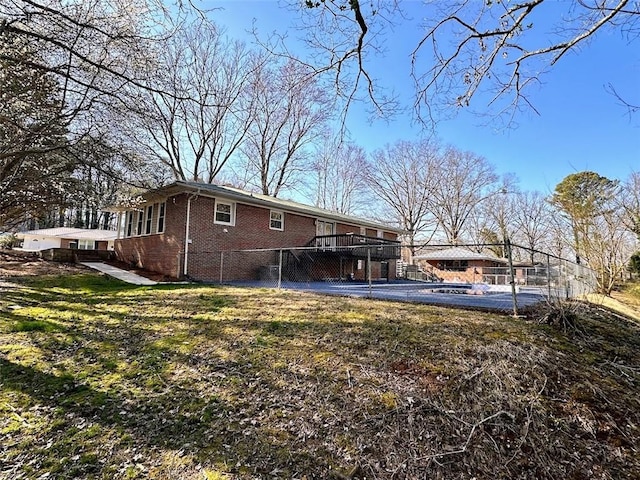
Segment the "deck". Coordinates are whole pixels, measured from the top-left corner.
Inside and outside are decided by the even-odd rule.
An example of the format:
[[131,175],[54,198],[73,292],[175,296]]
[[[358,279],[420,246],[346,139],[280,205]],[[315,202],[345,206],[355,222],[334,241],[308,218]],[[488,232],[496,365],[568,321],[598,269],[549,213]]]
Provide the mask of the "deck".
[[306,247],[314,247],[307,252],[328,256],[332,255],[362,259],[370,258],[372,260],[383,260],[400,259],[401,245],[399,241],[361,235],[355,234],[338,234],[334,235],[317,236],[308,243]]

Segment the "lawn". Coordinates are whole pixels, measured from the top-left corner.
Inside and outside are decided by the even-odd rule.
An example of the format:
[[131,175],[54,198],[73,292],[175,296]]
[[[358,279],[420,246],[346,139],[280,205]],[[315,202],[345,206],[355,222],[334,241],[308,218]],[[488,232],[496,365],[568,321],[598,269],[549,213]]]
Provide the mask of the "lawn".
[[577,330],[565,332],[529,319],[437,307],[317,295],[291,291],[186,285],[135,287],[89,273],[19,277],[0,291],[0,479],[247,479],[252,478],[419,479],[592,479],[640,478],[640,327],[602,309],[582,309]]

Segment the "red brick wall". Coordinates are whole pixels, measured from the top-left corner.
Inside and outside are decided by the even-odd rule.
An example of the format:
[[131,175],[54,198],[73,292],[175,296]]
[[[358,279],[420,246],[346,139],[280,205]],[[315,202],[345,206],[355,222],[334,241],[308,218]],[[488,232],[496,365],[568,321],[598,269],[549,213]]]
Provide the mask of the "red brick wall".
[[[214,213],[215,199],[199,195],[191,200],[189,237],[191,241],[188,247],[187,276],[196,280],[219,281],[221,259],[223,263],[223,280],[236,279],[257,279],[265,274],[265,265],[278,264],[278,252],[231,252],[235,250],[288,248],[306,246],[316,235],[315,218],[285,213],[283,231],[270,229],[270,209],[236,203],[235,225],[214,224]],[[185,224],[188,195],[181,194],[166,200],[165,233],[120,239],[115,242],[115,251],[120,260],[136,264],[144,268],[180,278],[184,270],[184,252]],[[339,276],[339,264],[336,259],[314,268],[324,276],[334,278]],[[336,233],[341,234],[352,232],[359,235],[360,226],[337,223]],[[372,273],[374,278],[378,278],[380,270],[379,262],[372,262]],[[390,276],[395,275],[395,262],[389,262]],[[352,270],[344,259],[343,272],[347,273]],[[368,234],[375,237],[377,232],[368,228]],[[395,239],[395,234],[389,234],[384,238]]]
[[138,237],[122,238],[115,241],[115,252],[119,260],[136,265],[143,268],[170,276],[180,278],[182,274],[182,264],[184,252],[185,226],[187,195],[182,194],[169,198],[166,203],[165,222],[165,233],[146,235]]
[[483,267],[488,267],[503,266],[501,264],[484,260],[469,260],[466,269],[461,271],[451,271],[437,269],[438,261],[430,260],[423,263],[423,261],[417,262],[421,264],[426,271],[430,271],[445,281],[454,282],[465,282],[470,283],[483,281]]

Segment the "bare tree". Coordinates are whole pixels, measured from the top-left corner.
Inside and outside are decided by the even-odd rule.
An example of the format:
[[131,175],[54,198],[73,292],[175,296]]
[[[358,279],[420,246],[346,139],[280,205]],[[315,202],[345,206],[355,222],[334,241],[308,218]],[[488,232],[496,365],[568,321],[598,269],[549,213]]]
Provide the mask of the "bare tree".
[[72,177],[76,182],[76,188],[67,192],[68,207],[65,211],[64,225],[85,228],[112,228],[115,217],[105,208],[119,203],[123,197],[146,189],[157,188],[170,180],[169,171],[158,168],[157,164],[140,159],[135,152],[128,151],[121,145],[114,146],[108,142],[109,138],[87,138],[73,147],[68,154],[75,158],[77,165]]
[[366,155],[362,147],[350,142],[343,142],[335,136],[326,138],[314,155],[311,166],[314,177],[309,186],[314,198],[315,206],[344,214],[355,214],[362,211],[370,199],[370,195],[364,174],[367,164]]
[[548,235],[544,240],[542,250],[561,258],[569,258],[573,251],[569,246],[570,242],[567,241],[567,232],[570,227],[566,219],[554,212],[549,218],[549,230]]
[[584,239],[582,245],[582,251],[586,252],[588,266],[594,270],[597,276],[596,280],[598,291],[603,294],[609,295],[617,282],[621,280],[636,246],[635,237],[630,231],[626,229],[622,218],[624,211],[617,208],[605,210],[593,220],[594,228],[589,236]]
[[177,2],[170,14],[167,7],[161,0],[133,0],[126,2],[105,2],[97,0],[64,2],[44,0],[9,0],[0,3],[0,35],[11,33],[38,47],[46,56],[30,65],[36,70],[47,72],[68,83],[67,88],[78,93],[85,91],[109,96],[112,101],[117,101],[123,85],[131,85],[150,90],[157,90],[153,85],[145,82],[143,67],[149,57],[149,48],[169,37],[175,27],[193,6],[188,2]]
[[504,182],[500,188],[490,193],[478,203],[469,216],[465,229],[465,236],[470,236],[481,244],[491,244],[478,246],[478,251],[482,251],[486,248],[497,256],[506,257],[505,241],[513,241],[517,230],[514,221],[513,214],[516,191],[508,188]]
[[342,121],[344,122],[349,107],[355,102],[366,100],[371,107],[371,116],[385,116],[396,113],[400,110],[398,98],[393,93],[389,94],[376,85],[376,77],[370,72],[369,58],[384,50],[383,39],[385,29],[389,27],[391,18],[398,12],[398,0],[376,0],[369,2],[346,0],[310,1],[301,2],[289,0],[293,9],[303,8],[299,18],[301,32],[305,32],[301,39],[305,44],[311,57],[307,62],[291,54],[286,46],[286,38],[278,37],[275,45],[263,45],[271,52],[303,64],[316,75],[323,76],[327,74],[332,82],[336,96],[343,101]]
[[[415,104],[419,117],[431,119],[440,107],[467,107],[479,91],[491,91],[495,94],[489,104],[510,116],[521,108],[533,108],[527,97],[528,87],[539,82],[541,74],[552,67],[571,51],[577,51],[600,31],[607,28],[620,30],[633,42],[639,34],[640,4],[632,0],[594,1],[574,0],[562,2],[539,0],[525,0],[518,2],[463,0],[445,2],[427,1],[421,8],[420,17],[424,19],[424,33],[410,55],[410,64],[416,92]],[[311,18],[307,41],[321,54],[319,70],[331,69],[337,77],[336,83],[347,82],[356,88],[364,78],[368,92],[373,95],[376,83],[371,80],[370,67],[366,62],[367,52],[375,50],[398,24],[407,23],[406,2],[379,0],[364,2],[357,0],[305,1],[307,15]],[[556,20],[553,30],[535,38],[530,33],[544,28],[543,16]],[[322,42],[329,34],[332,42]]]
[[[50,197],[48,203],[52,206],[50,193],[68,190],[74,166],[68,151],[88,137],[113,128],[111,111],[130,103],[132,89],[155,90],[154,85],[145,83],[141,75],[149,59],[152,46],[169,35],[170,23],[161,2],[153,0],[135,0],[128,2],[21,0],[0,1],[0,74],[3,84],[0,90],[3,106],[22,106],[22,117],[14,117],[4,108],[2,122],[14,124],[4,133],[13,132],[0,140],[4,165],[1,198],[12,199],[12,205],[2,206],[0,223],[13,224],[30,208],[38,210],[38,198]],[[50,182],[33,181],[35,171],[40,179],[49,178]],[[44,96],[43,79],[47,81],[48,97]],[[6,82],[14,82],[12,88],[7,88]],[[33,112],[39,112],[36,122]]]
[[549,219],[554,214],[549,204],[541,193],[537,191],[520,192],[514,196],[514,200],[510,215],[514,224],[515,241],[530,249],[530,262],[534,263],[534,250],[541,250],[550,233],[551,227]]
[[640,172],[632,172],[629,177],[624,183],[622,187],[622,193],[619,197],[622,199],[621,204],[625,214],[622,219],[627,228],[636,235],[640,242]]
[[227,163],[234,155],[245,138],[250,124],[253,95],[248,91],[249,79],[254,69],[259,69],[263,60],[248,50],[244,44],[226,39],[216,25],[200,19],[185,26],[167,40],[158,54],[157,62],[149,78],[162,91],[144,91],[131,129],[136,142],[147,155],[152,156],[171,169],[175,179],[213,182]]
[[453,147],[448,147],[441,158],[438,168],[434,173],[435,187],[431,191],[429,208],[431,213],[438,222],[438,226],[445,235],[447,242],[454,244],[460,243],[465,232],[465,228],[468,220],[480,203],[492,196],[503,191],[503,187],[499,185],[494,166],[485,159],[470,152],[461,151]]
[[303,170],[310,145],[324,133],[325,125],[331,116],[333,102],[322,87],[308,69],[293,61],[279,63],[273,57],[269,63],[263,63],[261,68],[254,70],[248,87],[253,100],[249,132],[241,148],[244,158],[243,166],[250,176],[250,183],[264,194],[278,196],[282,189],[292,186],[293,181]]
[[402,229],[412,256],[415,254],[415,248],[418,238],[426,242],[433,234],[436,224],[431,213],[431,206],[433,191],[439,188],[436,182],[436,171],[441,154],[439,145],[433,141],[423,140],[414,142],[400,141],[376,151],[372,154],[367,173],[367,180],[374,195],[380,199],[382,206],[380,214],[381,220],[391,222]]

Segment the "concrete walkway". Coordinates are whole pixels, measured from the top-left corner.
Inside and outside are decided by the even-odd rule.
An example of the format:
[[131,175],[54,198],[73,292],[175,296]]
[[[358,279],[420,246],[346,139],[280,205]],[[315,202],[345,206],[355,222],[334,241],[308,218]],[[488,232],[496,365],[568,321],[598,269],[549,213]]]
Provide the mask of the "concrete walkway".
[[125,282],[137,285],[149,286],[158,284],[158,282],[154,281],[125,270],[100,262],[81,262],[79,263],[85,266],[94,269]]

